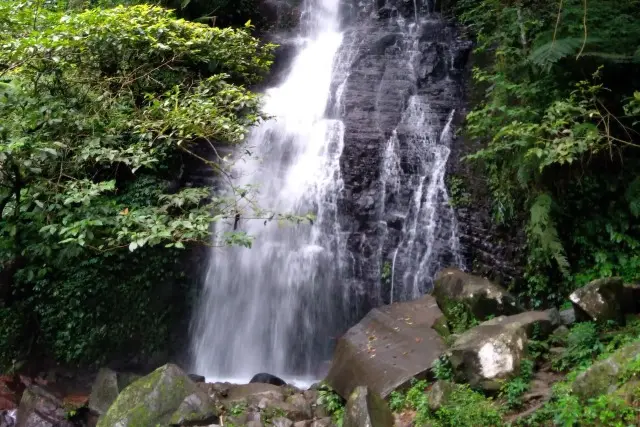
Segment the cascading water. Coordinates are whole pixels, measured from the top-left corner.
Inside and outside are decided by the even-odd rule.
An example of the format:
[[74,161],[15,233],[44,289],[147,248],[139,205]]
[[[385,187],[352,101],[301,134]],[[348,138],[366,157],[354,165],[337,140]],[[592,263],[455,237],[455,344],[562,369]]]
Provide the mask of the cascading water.
[[259,161],[239,165],[243,183],[258,186],[257,202],[261,207],[276,212],[302,214],[313,211],[317,217],[314,226],[290,226],[258,221],[241,221],[240,227],[256,239],[252,249],[230,248],[212,252],[202,303],[195,322],[194,342],[195,370],[209,377],[247,379],[257,372],[265,371],[285,376],[312,372],[318,360],[329,356],[330,338],[342,320],[334,315],[341,295],[336,295],[339,242],[337,238],[336,198],[341,188],[339,164],[343,140],[342,122],[324,118],[329,97],[334,59],[343,38],[339,31],[338,0],[306,1],[303,8],[299,51],[284,82],[266,93],[265,112],[275,118],[263,124],[252,133],[249,144],[255,146]]
[[[269,211],[300,214],[311,212],[317,217],[312,225],[290,226],[242,219],[238,227],[256,238],[252,249],[228,248],[213,250],[199,309],[193,321],[193,370],[210,378],[246,381],[257,372],[268,372],[285,378],[304,375],[318,378],[321,362],[330,358],[335,339],[374,305],[413,298],[427,290],[438,268],[452,264],[462,265],[453,212],[449,204],[444,180],[453,134],[453,123],[461,98],[461,65],[466,47],[458,43],[457,32],[419,0],[386,0],[380,8],[380,1],[308,0],[303,4],[298,53],[281,85],[266,91],[265,112],[275,118],[254,129],[247,145],[255,147],[257,160],[238,165],[236,172],[242,184],[259,187],[257,204]],[[339,16],[341,7],[349,16]]]

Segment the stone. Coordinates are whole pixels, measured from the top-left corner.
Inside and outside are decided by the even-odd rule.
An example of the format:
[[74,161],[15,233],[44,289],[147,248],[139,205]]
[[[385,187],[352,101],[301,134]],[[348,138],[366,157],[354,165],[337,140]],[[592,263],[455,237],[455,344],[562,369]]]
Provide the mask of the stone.
[[570,294],[569,298],[573,305],[576,313],[576,319],[580,321],[589,321],[604,322],[610,320],[614,320],[624,324],[623,300],[624,296],[623,283],[622,279],[617,277],[612,278],[604,278],[595,280],[580,288]]
[[0,427],[15,427],[16,419],[16,412],[15,408],[10,410],[1,410],[0,413]]
[[504,289],[485,278],[469,274],[454,268],[448,268],[439,272],[436,276],[432,293],[438,304],[446,316],[451,315],[451,305],[457,303],[463,304],[469,312],[478,320],[484,320],[491,316],[510,315],[522,312],[514,296]]
[[115,400],[120,392],[131,383],[141,376],[128,373],[119,373],[107,368],[102,368],[99,371],[91,389],[91,393],[89,397],[89,409],[100,415],[104,414]]
[[448,381],[438,380],[431,387],[427,393],[428,405],[431,411],[436,411],[445,405],[451,393],[455,388],[455,384]]
[[216,423],[219,419],[218,415],[219,413],[214,401],[205,394],[201,392],[199,393],[194,393],[186,397],[173,414],[169,422],[170,425],[188,426],[195,425],[201,426]]
[[286,382],[280,378],[274,375],[266,373],[258,373],[252,377],[249,383],[260,383],[271,384],[277,386],[281,386],[286,385]]
[[290,420],[286,418],[282,417],[280,417],[272,419],[270,424],[275,427],[292,427],[294,423]]
[[307,420],[303,421],[300,421],[293,424],[294,427],[308,427],[311,425],[311,421]]
[[313,416],[310,406],[304,407],[299,407],[287,402],[271,400],[267,398],[262,398],[257,405],[263,412],[267,412],[283,414],[288,418],[294,421],[301,421],[309,419]]
[[316,419],[310,423],[310,427],[328,427],[333,426],[333,423],[331,418],[330,417],[326,417],[324,418]]
[[569,326],[576,322],[576,316],[575,311],[573,308],[569,308],[561,311],[559,313],[561,319],[561,323],[566,326]]
[[482,325],[503,325],[510,328],[521,329],[523,328],[528,338],[541,340],[546,338],[560,325],[560,317],[557,310],[554,309],[545,311],[531,311],[509,316],[500,316],[483,322]]
[[499,390],[503,381],[511,378],[518,374],[521,361],[525,357],[527,337],[525,328],[516,328],[506,324],[489,324],[483,323],[467,331],[456,340],[449,351],[449,357],[454,373],[457,382],[466,382],[475,388],[481,388],[487,391],[494,391]]
[[196,374],[188,374],[188,377],[195,383],[205,383],[206,379],[204,376]]
[[135,381],[122,391],[103,417],[99,418],[98,427],[130,427],[164,425],[174,421],[173,416],[177,413],[176,417],[186,416],[186,411],[191,408],[194,412],[193,417],[209,417],[212,425],[217,422],[217,409],[209,396],[199,387],[178,367],[172,364],[167,364],[157,369],[150,374]]
[[347,402],[344,413],[343,427],[389,427],[393,426],[394,418],[387,404],[380,395],[364,386],[358,386],[352,392]]
[[572,384],[572,390],[574,394],[583,399],[587,399],[610,393],[617,389],[618,380],[623,373],[625,365],[640,357],[640,341],[629,344],[619,349],[607,358],[596,362],[583,372],[578,375]]
[[265,399],[269,401],[284,401],[284,395],[281,388],[270,384],[260,383],[250,383],[250,384],[231,386],[226,393],[226,398],[222,401],[225,407],[229,407],[235,404],[245,402],[243,403],[256,405],[261,401]]
[[73,423],[67,420],[66,413],[61,400],[41,386],[35,385],[31,385],[26,388],[21,398],[17,414],[16,427],[73,427]]
[[409,302],[397,303],[372,309],[361,321],[346,332],[338,341],[330,371],[326,379],[327,383],[346,400],[357,386],[364,385],[385,398],[394,390],[408,383],[412,378],[425,376],[434,363],[446,350],[446,345],[434,328],[441,320],[443,316],[433,297],[426,295],[420,299]]
[[263,427],[263,426],[262,422],[258,421],[250,421],[246,423],[246,427]]

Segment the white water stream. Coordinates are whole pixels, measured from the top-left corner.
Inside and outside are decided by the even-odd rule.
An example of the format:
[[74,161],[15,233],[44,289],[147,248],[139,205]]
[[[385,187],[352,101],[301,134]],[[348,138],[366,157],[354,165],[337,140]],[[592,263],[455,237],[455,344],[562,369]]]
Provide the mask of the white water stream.
[[[241,184],[258,186],[257,204],[269,211],[302,214],[313,212],[317,217],[314,225],[293,226],[259,221],[241,221],[240,228],[256,239],[253,248],[227,248],[212,251],[202,303],[194,323],[193,343],[194,371],[213,379],[230,378],[245,382],[257,372],[269,372],[286,378],[312,372],[311,361],[319,359],[313,349],[330,347],[330,342],[323,343],[336,319],[330,319],[337,257],[337,233],[323,233],[319,230],[337,229],[336,198],[341,186],[339,162],[343,141],[343,127],[340,121],[324,119],[329,97],[335,56],[343,40],[339,29],[338,0],[309,0],[304,3],[299,42],[300,48],[282,84],[266,91],[265,113],[275,118],[254,129],[248,145],[254,147],[258,160],[239,164],[235,172],[241,176]],[[299,378],[303,384],[310,378]]]

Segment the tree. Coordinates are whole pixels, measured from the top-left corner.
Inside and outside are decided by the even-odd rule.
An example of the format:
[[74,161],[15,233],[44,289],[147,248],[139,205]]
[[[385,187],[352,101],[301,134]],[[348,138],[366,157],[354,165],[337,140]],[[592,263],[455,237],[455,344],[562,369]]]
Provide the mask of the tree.
[[[13,322],[4,340],[28,335],[23,342],[53,345],[62,333],[87,320],[95,306],[80,307],[68,312],[69,319],[59,315],[69,298],[56,302],[56,292],[65,288],[70,294],[86,292],[88,271],[105,262],[112,266],[108,275],[120,269],[136,276],[151,268],[149,280],[157,280],[157,265],[172,264],[173,250],[191,243],[211,244],[213,223],[253,207],[249,190],[239,188],[227,197],[214,196],[209,188],[180,188],[174,184],[187,157],[206,163],[224,178],[229,162],[218,157],[220,146],[241,143],[250,128],[262,119],[259,97],[246,87],[259,81],[270,68],[273,46],[262,44],[245,29],[215,28],[178,19],[169,10],[146,5],[66,11],[46,3],[0,0],[0,255],[5,266],[17,266],[10,296],[0,306],[0,330],[4,321]],[[101,353],[81,345],[71,352],[68,339],[58,342],[64,359],[77,360]],[[224,242],[250,245],[250,238],[238,231],[224,236]],[[143,248],[152,263],[145,267],[141,257],[126,254]],[[1,344],[0,364],[12,358],[11,349]],[[94,344],[119,342],[104,331]],[[100,322],[94,319],[80,329],[95,330]],[[18,310],[28,308],[26,316],[16,316]],[[162,313],[144,313],[146,320]],[[103,317],[101,321],[118,322],[117,318]],[[125,285],[123,292],[136,292]]]

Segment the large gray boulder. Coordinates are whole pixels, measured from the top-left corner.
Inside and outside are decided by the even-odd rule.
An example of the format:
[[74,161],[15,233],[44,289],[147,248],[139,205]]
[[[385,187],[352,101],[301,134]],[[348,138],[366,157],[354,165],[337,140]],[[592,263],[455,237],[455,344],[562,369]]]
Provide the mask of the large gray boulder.
[[39,386],[35,385],[30,385],[24,392],[21,399],[17,414],[16,427],[73,427],[73,424],[67,420],[65,411],[62,401],[50,392]]
[[640,340],[629,344],[619,349],[606,359],[596,362],[583,372],[577,376],[572,385],[572,392],[584,400],[591,398],[610,393],[616,390],[619,381],[624,372],[624,367],[635,359],[640,358]]
[[491,316],[516,314],[522,311],[513,295],[503,288],[483,277],[475,276],[454,268],[447,268],[439,272],[435,279],[432,294],[436,299],[439,306],[447,317],[453,316],[454,305],[461,304],[478,320],[484,320]]
[[218,420],[218,410],[213,400],[199,387],[178,367],[172,364],[168,364],[159,368],[150,374],[135,381],[122,391],[103,417],[98,421],[98,427],[126,427],[180,425],[184,424],[197,425],[215,424]]
[[111,405],[116,399],[119,393],[127,386],[140,377],[139,375],[127,373],[119,373],[107,368],[100,369],[92,386],[91,393],[89,399],[89,409],[100,415],[105,414]]
[[357,386],[364,385],[384,397],[413,378],[423,376],[431,367],[434,361],[440,357],[446,349],[444,342],[435,329],[443,325],[443,316],[433,297],[427,295],[415,301],[400,303],[396,303],[371,310],[362,321],[353,327],[339,339],[331,366],[326,380],[330,386],[346,399]]
[[580,288],[570,294],[569,298],[573,305],[576,313],[577,320],[584,321],[593,321],[602,322],[610,320],[615,320],[621,323],[624,322],[624,298],[623,279],[614,277],[595,280]]
[[499,390],[503,381],[512,378],[518,374],[521,362],[526,353],[527,334],[525,327],[516,327],[508,323],[489,324],[483,323],[467,331],[457,338],[450,350],[449,357],[457,381],[469,383],[473,388],[481,388],[488,391],[494,391]]
[[394,420],[393,416],[387,404],[378,394],[364,386],[358,386],[352,392],[347,402],[345,409],[343,423],[343,427],[389,427],[393,426]]
[[516,329],[523,329],[528,338],[543,339],[547,338],[561,323],[560,315],[556,309],[542,311],[531,311],[509,316],[500,316],[483,322],[482,325],[502,325],[509,328]]

